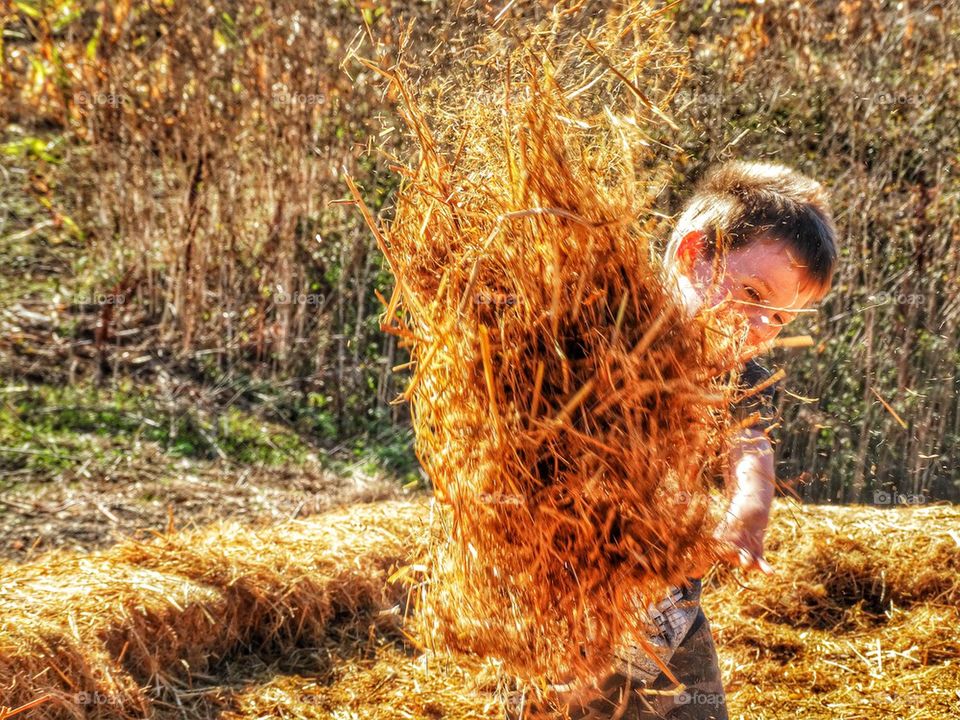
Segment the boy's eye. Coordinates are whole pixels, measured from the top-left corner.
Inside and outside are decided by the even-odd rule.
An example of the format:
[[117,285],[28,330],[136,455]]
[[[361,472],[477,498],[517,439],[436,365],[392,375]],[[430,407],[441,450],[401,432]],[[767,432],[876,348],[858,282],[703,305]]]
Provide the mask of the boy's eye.
[[758,291],[754,288],[748,285],[743,285],[744,288],[747,294],[753,302],[760,302],[761,297]]

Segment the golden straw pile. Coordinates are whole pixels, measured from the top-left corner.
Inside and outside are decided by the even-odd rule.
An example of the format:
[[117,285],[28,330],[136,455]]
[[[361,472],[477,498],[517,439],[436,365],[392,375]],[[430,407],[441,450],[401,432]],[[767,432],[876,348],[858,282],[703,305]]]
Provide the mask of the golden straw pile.
[[717,555],[713,534],[723,503],[714,490],[712,463],[734,429],[728,410],[736,392],[731,373],[742,353],[742,324],[707,313],[690,318],[668,286],[653,244],[659,226],[655,199],[670,169],[653,152],[649,134],[657,123],[671,123],[655,103],[673,88],[661,19],[640,5],[607,15],[589,32],[550,46],[563,33],[531,31],[529,40],[498,45],[492,38],[481,70],[463,69],[457,86],[434,100],[418,99],[418,88],[399,68],[386,74],[418,153],[416,161],[403,169],[392,220],[381,230],[349,183],[397,279],[382,325],[407,341],[413,374],[403,397],[411,402],[417,453],[449,515],[445,542],[436,546],[422,611],[430,637],[445,646],[499,659],[520,679],[592,674],[606,667],[625,633],[641,639],[646,624],[640,608]]
[[894,508],[799,506],[778,501],[767,540],[767,555],[777,575],[737,580],[724,568],[706,585],[702,604],[715,632],[731,713],[751,718],[821,718],[890,717],[932,720],[960,715],[960,508],[944,505]]
[[[394,623],[378,611],[403,603],[403,589],[390,581],[392,567],[419,562],[428,542],[425,502],[392,502],[358,506],[274,527],[246,528],[231,523],[163,536],[149,543],[125,542],[105,552],[88,554],[54,552],[32,562],[0,568],[0,706],[17,707],[48,695],[52,698],[21,714],[26,718],[140,717],[309,718],[503,718],[497,698],[498,675],[494,664],[415,651],[404,643]],[[717,640],[731,717],[758,718],[910,717],[914,720],[935,720],[960,714],[960,509],[934,506],[904,509],[797,506],[778,500],[769,534],[768,557],[778,575],[738,579],[727,569],[708,577],[703,602]]]
[[[388,575],[423,551],[427,539],[424,503],[379,503],[260,529],[225,522],[200,530],[167,534],[145,543],[128,540],[100,553],[50,552],[34,562],[0,566],[0,706],[14,708],[49,695],[31,717],[83,718],[101,713],[118,718],[142,718],[163,707],[163,700],[216,672],[217,663],[229,656],[251,652],[282,656],[298,645],[317,643],[355,623],[366,633],[371,614],[403,599],[403,588],[388,584]],[[166,689],[158,698],[151,686]]]
[[[774,720],[890,717],[929,720],[960,717],[960,508],[945,506],[895,508],[801,506],[778,499],[772,517],[767,556],[778,574],[768,577],[722,569],[707,578],[703,601],[718,647],[731,718]],[[398,643],[383,642],[372,653],[341,646],[332,650],[338,661],[322,676],[280,674],[242,690],[235,698],[237,710],[224,716],[230,720],[261,717],[349,718],[434,720],[440,718],[500,720],[505,716],[495,699],[495,673],[473,659],[405,653]]]

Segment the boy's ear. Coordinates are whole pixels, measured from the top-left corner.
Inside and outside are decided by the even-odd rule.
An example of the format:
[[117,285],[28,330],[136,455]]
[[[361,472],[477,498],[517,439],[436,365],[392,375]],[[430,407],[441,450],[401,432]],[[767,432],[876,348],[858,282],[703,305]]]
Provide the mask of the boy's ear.
[[706,235],[703,231],[690,231],[683,237],[678,245],[676,256],[677,262],[682,272],[687,273],[691,270],[695,262],[704,252]]

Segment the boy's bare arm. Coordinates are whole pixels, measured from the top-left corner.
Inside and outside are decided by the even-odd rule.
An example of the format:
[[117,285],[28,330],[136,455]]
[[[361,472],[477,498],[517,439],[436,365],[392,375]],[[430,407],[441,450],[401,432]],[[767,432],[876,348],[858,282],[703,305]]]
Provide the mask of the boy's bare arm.
[[727,476],[728,490],[732,492],[726,519],[720,534],[735,547],[729,560],[739,563],[744,569],[757,568],[764,572],[771,572],[771,568],[763,558],[763,540],[769,518],[775,487],[774,452],[769,439],[762,431],[755,429],[745,429],[731,446],[728,458],[729,466]]

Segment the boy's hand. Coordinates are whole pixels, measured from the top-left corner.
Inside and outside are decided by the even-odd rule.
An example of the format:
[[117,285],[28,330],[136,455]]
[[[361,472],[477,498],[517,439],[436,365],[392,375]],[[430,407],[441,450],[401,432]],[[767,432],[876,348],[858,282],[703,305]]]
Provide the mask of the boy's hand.
[[769,575],[774,571],[763,557],[763,541],[769,518],[769,506],[761,502],[746,500],[739,501],[735,499],[728,510],[726,519],[716,533],[720,539],[730,544],[730,552],[722,558],[734,566],[738,565],[745,571],[756,569]]
[[746,429],[732,445],[729,460],[728,482],[732,483],[732,499],[724,520],[717,533],[719,538],[729,543],[729,551],[723,559],[733,565],[738,565],[745,570],[756,569],[768,574],[773,572],[771,566],[763,559],[763,542],[774,494],[775,473],[773,463],[773,451],[768,438],[760,430]]

